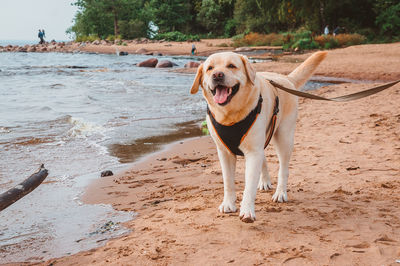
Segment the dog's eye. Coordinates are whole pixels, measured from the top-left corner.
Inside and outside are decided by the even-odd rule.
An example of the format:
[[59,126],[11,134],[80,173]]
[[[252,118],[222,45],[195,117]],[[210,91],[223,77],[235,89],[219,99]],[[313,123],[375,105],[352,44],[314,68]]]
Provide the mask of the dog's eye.
[[208,71],[213,69],[213,66],[209,66],[207,70]]
[[232,64],[230,64],[226,67],[231,68],[236,68],[236,66]]

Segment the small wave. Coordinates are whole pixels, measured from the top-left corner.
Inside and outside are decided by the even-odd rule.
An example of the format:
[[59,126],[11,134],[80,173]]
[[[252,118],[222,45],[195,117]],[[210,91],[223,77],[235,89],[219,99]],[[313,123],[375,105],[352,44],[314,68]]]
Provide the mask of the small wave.
[[57,83],[58,84],[54,84],[50,85],[50,88],[53,89],[58,89],[65,88],[65,85]]
[[99,100],[92,96],[88,95],[87,98],[93,101],[99,101]]
[[11,132],[11,129],[7,127],[0,127],[0,134],[6,134]]
[[40,108],[40,111],[52,111],[53,109],[52,108],[47,106],[44,106]]
[[25,146],[35,145],[48,143],[52,143],[54,140],[55,139],[45,137],[47,138],[29,137],[23,137],[15,139],[14,144]]
[[96,133],[98,133],[102,134],[105,130],[105,128],[101,126],[94,123],[85,121],[81,118],[69,117],[69,118],[68,122],[74,126],[68,131],[69,135],[73,137],[87,137]]

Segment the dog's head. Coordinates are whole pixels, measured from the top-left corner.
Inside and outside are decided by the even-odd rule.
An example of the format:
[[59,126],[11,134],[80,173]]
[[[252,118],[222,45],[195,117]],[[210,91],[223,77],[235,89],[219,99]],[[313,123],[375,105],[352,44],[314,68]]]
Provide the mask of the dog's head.
[[205,62],[198,67],[197,73],[191,89],[191,93],[194,94],[198,92],[199,86],[203,87],[203,94],[210,106],[220,110],[223,108],[231,110],[236,106],[240,107],[244,104],[250,95],[251,97],[256,74],[255,70],[251,66],[246,56],[241,55],[231,52],[212,54]]

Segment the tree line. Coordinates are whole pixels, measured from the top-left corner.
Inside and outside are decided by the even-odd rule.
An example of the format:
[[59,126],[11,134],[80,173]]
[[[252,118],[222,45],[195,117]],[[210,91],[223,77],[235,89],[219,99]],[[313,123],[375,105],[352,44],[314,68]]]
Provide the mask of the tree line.
[[359,33],[372,40],[377,38],[381,40],[389,41],[398,40],[400,36],[400,0],[284,0],[280,1],[272,0],[130,0],[77,0],[72,4],[79,7],[72,25],[66,32],[77,36],[94,35],[103,39],[109,36],[119,36],[124,39],[130,39],[153,36],[158,33],[179,32],[186,34],[198,34],[201,38],[227,37],[250,32],[265,33],[291,31],[302,27],[317,34],[321,33],[327,24],[331,30],[339,26],[342,32]]

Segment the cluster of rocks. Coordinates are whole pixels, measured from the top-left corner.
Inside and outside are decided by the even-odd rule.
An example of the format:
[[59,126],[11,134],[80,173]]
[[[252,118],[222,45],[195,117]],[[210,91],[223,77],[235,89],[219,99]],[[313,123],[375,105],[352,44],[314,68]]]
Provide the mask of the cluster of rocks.
[[[42,44],[26,45],[22,46],[14,45],[0,46],[0,52],[62,52],[67,53],[76,52],[80,52],[80,48],[82,48],[88,45],[114,45],[116,41],[113,42],[105,40],[98,40],[91,42],[59,42],[53,41]],[[138,67],[166,68],[177,66],[177,64],[168,60],[160,60],[160,61],[156,58],[151,58],[137,64]],[[156,51],[149,51],[144,48],[140,48],[133,53],[137,54],[158,56],[162,56],[162,54]],[[145,39],[137,40],[130,40],[125,42],[136,43],[162,42],[164,41],[156,41]],[[184,65],[185,68],[196,68],[201,64],[198,62],[190,61]],[[128,55],[128,52],[124,51],[118,51],[118,54],[122,56],[124,55]]]
[[158,43],[163,43],[167,41],[163,40],[152,40],[145,38],[138,38],[140,39],[128,40],[121,40],[117,39],[113,41],[105,40],[97,40],[90,42],[89,41],[85,42],[86,44],[99,45],[108,45],[110,46],[115,44],[119,45],[138,44]]
[[0,46],[0,52],[72,52],[72,50],[77,48],[75,43],[71,42],[57,42],[53,41],[51,42],[47,42],[43,44],[26,45],[22,46],[14,45]]
[[[178,65],[168,60],[160,60],[160,61],[156,58],[151,58],[137,64],[138,67],[142,67],[161,68],[167,68],[175,66],[177,66]],[[201,64],[200,63],[192,61],[191,61],[187,63],[186,63],[184,67],[187,68],[192,68],[197,67]]]

